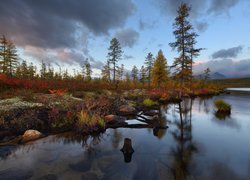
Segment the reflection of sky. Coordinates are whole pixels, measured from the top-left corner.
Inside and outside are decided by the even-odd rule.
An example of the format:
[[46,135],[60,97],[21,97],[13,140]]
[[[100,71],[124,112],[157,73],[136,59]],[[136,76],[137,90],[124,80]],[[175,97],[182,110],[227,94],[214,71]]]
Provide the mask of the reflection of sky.
[[[21,146],[4,160],[0,160],[0,175],[13,172],[13,171],[26,173],[28,168],[33,174],[33,178],[39,178],[46,174],[56,174],[58,178],[63,177],[73,177],[77,179],[82,177],[95,175],[95,177],[113,179],[111,178],[120,179],[125,177],[129,173],[129,179],[156,178],[160,174],[169,178],[169,168],[174,166],[176,158],[171,150],[180,148],[181,143],[174,140],[172,133],[174,131],[180,131],[174,122],[179,120],[180,116],[175,110],[179,105],[169,105],[165,114],[169,128],[163,133],[161,138],[154,136],[152,129],[109,129],[99,138],[89,138],[84,144],[81,140],[52,136]],[[250,132],[250,121],[249,117],[250,95],[221,95],[201,102],[198,98],[193,101],[192,116],[192,131],[186,130],[184,131],[192,134],[192,142],[196,147],[198,153],[193,153],[188,163],[189,165],[190,173],[194,176],[208,177],[212,179],[217,175],[223,179],[228,179],[229,175],[237,179],[249,176],[250,158],[250,146],[249,142]],[[213,101],[221,98],[228,102],[232,105],[232,114],[230,118],[223,120],[219,120],[214,116]],[[131,163],[124,163],[123,155],[120,151],[123,145],[124,138],[130,138],[132,141],[132,146],[135,151],[133,154]],[[184,117],[184,121],[189,120],[189,113]],[[209,109],[209,113],[205,113],[206,109]],[[184,152],[186,150],[184,145]]]

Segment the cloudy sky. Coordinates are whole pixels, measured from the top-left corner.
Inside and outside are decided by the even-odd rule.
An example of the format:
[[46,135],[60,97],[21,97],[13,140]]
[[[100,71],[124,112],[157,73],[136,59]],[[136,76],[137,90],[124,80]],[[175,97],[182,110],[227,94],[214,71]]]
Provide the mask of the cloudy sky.
[[192,8],[190,15],[190,20],[199,35],[198,39],[197,48],[206,48],[195,61],[196,66],[195,71],[197,73],[203,72],[205,68],[209,67],[213,72],[220,72],[228,76],[235,76],[250,75],[250,0],[129,0],[2,0],[0,6],[0,33],[4,34],[16,44],[21,58],[37,63],[38,66],[41,61],[49,62],[55,66],[61,65],[64,68],[77,69],[83,62],[85,58],[90,58],[92,66],[97,74],[106,60],[109,44],[112,37],[117,37],[121,44],[124,54],[120,64],[124,64],[126,69],[130,69],[134,65],[141,67],[148,52],[152,52],[155,56],[160,48],[162,49],[170,66],[177,55],[167,44],[174,41],[172,25],[176,14],[176,10],[181,2],[186,2],[190,4]]

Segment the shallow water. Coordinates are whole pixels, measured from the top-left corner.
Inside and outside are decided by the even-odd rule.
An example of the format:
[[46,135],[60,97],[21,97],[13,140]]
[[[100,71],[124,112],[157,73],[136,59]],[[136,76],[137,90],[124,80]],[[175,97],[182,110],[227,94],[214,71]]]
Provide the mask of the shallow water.
[[[170,126],[167,130],[161,129],[108,129],[105,133],[95,137],[76,137],[69,133],[51,136],[17,147],[0,147],[0,150],[4,148],[9,149],[9,154],[1,157],[0,162],[0,179],[92,179],[192,179],[250,179],[250,145],[249,141],[250,133],[250,95],[240,95],[222,95],[207,99],[186,100],[180,105],[170,105],[161,108],[162,117],[161,124]],[[232,113],[230,117],[215,116],[213,105],[214,99],[223,99],[232,105]],[[132,146],[135,152],[124,156],[120,150],[123,146],[125,137],[132,139]]]

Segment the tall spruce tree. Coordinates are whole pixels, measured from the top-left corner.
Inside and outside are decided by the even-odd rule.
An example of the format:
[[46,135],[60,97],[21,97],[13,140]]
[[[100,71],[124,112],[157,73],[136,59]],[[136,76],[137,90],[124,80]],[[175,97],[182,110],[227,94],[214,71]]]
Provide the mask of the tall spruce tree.
[[6,69],[6,74],[10,75],[8,76],[13,76],[18,65],[18,57],[16,48],[14,44],[10,41],[8,41],[7,46],[6,55],[5,60],[6,58],[4,65],[5,63]]
[[6,73],[7,69],[7,48],[8,42],[5,36],[3,34],[0,39],[0,72],[2,73]]
[[147,78],[146,74],[147,72],[145,67],[143,66],[141,66],[140,73],[140,82],[142,83],[143,87],[145,83]]
[[121,59],[123,51],[122,51],[119,41],[115,38],[113,38],[110,42],[110,47],[107,49],[109,50],[108,55],[108,60],[110,64],[112,64],[113,68],[112,66],[113,79],[113,83],[117,82],[116,81],[116,75],[118,71],[118,61]]
[[152,71],[152,69],[154,61],[153,54],[150,52],[149,52],[145,60],[145,62],[144,62],[147,73],[148,86],[150,87],[151,83],[152,79],[151,81]]
[[168,78],[167,61],[162,51],[163,50],[159,50],[158,54],[152,68],[152,81],[153,85],[157,87],[158,88],[160,88],[162,83],[166,82]]
[[139,72],[137,67],[134,65],[131,72],[131,76],[134,83],[136,83],[138,80],[138,72]]
[[107,62],[103,67],[101,74],[102,74],[102,80],[109,82],[110,82],[110,72],[109,61],[107,61]]
[[82,67],[83,78],[87,80],[88,81],[92,80],[91,79],[91,76],[92,72],[90,63],[89,62],[88,57],[84,62],[83,66]]
[[194,49],[194,46],[196,42],[195,39],[197,35],[193,30],[192,26],[188,20],[189,15],[189,11],[192,9],[185,3],[182,3],[179,7],[177,11],[177,16],[173,25],[174,30],[173,33],[175,37],[176,41],[168,44],[179,53],[179,55],[175,60],[172,67],[174,67],[174,74],[177,79],[179,79],[180,83],[180,88],[179,97],[181,98],[183,95],[183,90],[184,82],[186,81],[190,81],[192,78],[192,70],[193,56],[194,56],[198,55],[199,49]]

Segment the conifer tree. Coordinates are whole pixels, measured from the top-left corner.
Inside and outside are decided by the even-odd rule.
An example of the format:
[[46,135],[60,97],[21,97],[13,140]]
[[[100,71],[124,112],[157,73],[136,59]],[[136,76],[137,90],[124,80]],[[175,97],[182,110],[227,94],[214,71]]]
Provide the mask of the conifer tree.
[[7,48],[8,42],[5,36],[3,34],[0,39],[0,72],[2,73],[6,73],[7,67]]
[[134,83],[136,83],[138,80],[138,68],[134,65],[131,72],[131,76]]
[[167,61],[163,54],[162,50],[159,50],[158,54],[152,68],[152,81],[153,85],[157,87],[158,88],[160,88],[162,83],[166,82],[168,78]]
[[10,41],[8,41],[7,46],[5,58],[5,62],[4,62],[6,69],[6,74],[10,75],[8,76],[13,76],[16,68],[17,68],[18,62],[18,57],[16,48],[14,44]]
[[172,67],[174,67],[174,74],[177,79],[179,79],[180,83],[180,88],[179,97],[181,98],[183,95],[183,91],[184,81],[189,81],[192,77],[192,65],[193,61],[192,57],[198,54],[198,50],[200,49],[194,49],[194,46],[196,42],[195,39],[197,35],[194,31],[193,33],[193,28],[189,21],[188,22],[189,12],[191,9],[186,3],[182,3],[179,7],[177,11],[177,18],[176,16],[175,21],[173,24],[174,31],[173,33],[175,37],[176,41],[174,42],[169,44],[171,47],[179,53],[179,55],[175,60]]
[[102,74],[102,80],[109,82],[110,82],[110,72],[109,61],[107,61],[107,62],[103,67],[101,74]]
[[46,79],[47,73],[47,68],[46,64],[42,61],[41,65],[40,74],[40,78],[42,79]]
[[145,67],[143,66],[141,66],[140,73],[140,80],[143,85],[143,87],[145,83],[147,78],[146,75],[147,72]]
[[152,79],[151,81],[152,71],[152,69],[154,61],[153,54],[149,52],[145,60],[145,66],[147,73],[148,86],[150,87],[151,83]]
[[90,63],[89,62],[88,57],[84,62],[83,66],[82,67],[82,71],[84,79],[87,79],[85,80],[90,81],[91,80],[91,76],[92,72]]
[[121,59],[123,51],[122,51],[119,41],[115,38],[113,38],[110,43],[110,47],[107,49],[109,50],[108,55],[108,60],[110,64],[112,64],[113,68],[112,66],[113,79],[113,83],[117,82],[116,81],[116,75],[118,71],[118,65],[117,65],[119,60]]

